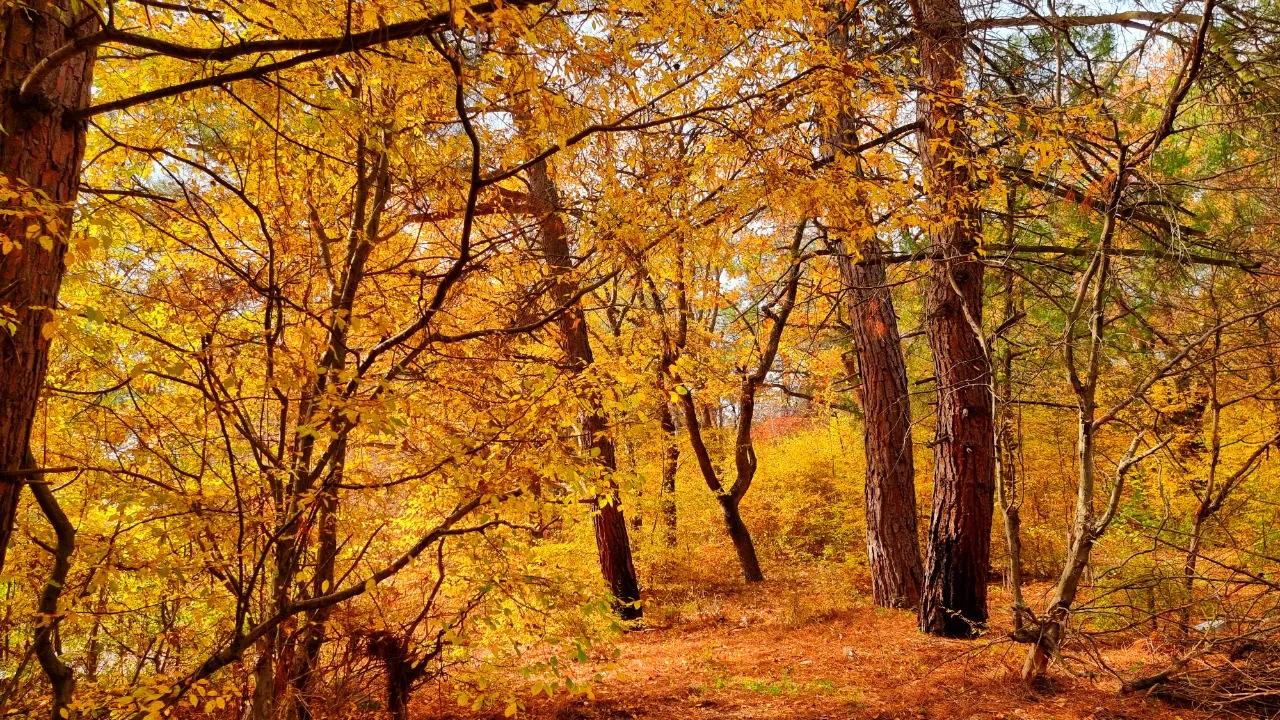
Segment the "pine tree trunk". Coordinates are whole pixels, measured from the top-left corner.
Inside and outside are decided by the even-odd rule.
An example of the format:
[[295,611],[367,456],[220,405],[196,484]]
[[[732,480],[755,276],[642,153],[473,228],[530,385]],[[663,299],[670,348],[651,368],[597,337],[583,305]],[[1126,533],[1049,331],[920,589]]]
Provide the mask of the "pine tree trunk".
[[918,543],[910,403],[905,363],[896,316],[878,244],[873,240],[860,246],[860,262],[855,263],[846,252],[838,254],[840,266],[849,301],[849,318],[853,328],[860,375],[860,391],[864,415],[864,444],[866,463],[865,495],[868,557],[872,576],[874,602],[880,607],[903,608],[915,607],[920,600],[923,571]]
[[[0,315],[0,424],[0,471],[13,472],[21,467],[28,445],[39,394],[45,378],[50,340],[42,331],[51,314],[46,308],[55,307],[64,270],[64,259],[85,147],[85,121],[68,119],[67,115],[88,105],[94,53],[90,51],[67,60],[26,97],[19,97],[20,86],[35,63],[75,38],[97,30],[97,20],[80,4],[62,0],[52,3],[35,0],[24,3],[7,3],[0,11],[0,175],[0,189],[25,195],[36,189],[52,201],[51,215],[39,224],[35,215],[45,203],[22,199],[3,201],[4,213],[0,215],[0,235],[21,245],[0,256],[0,307],[10,307],[16,316]],[[21,482],[0,479],[0,571],[14,525]],[[68,19],[82,18],[68,29]],[[41,225],[30,237],[27,229]]]
[[926,329],[932,351],[938,393],[935,450],[934,493],[924,587],[920,609],[920,628],[929,634],[967,638],[985,626],[993,508],[995,444],[989,361],[982,337],[983,266],[975,255],[979,221],[966,163],[969,156],[962,101],[965,21],[959,0],[922,0],[917,18],[920,59],[925,88],[918,100],[920,154],[926,194],[934,217],[930,233],[932,259],[926,303]]
[[[616,609],[623,619],[632,620],[642,617],[639,585],[633,562],[627,526],[620,504],[620,498],[614,481],[610,477],[609,486],[613,496],[606,502],[597,503],[593,523],[601,572],[614,597]],[[592,413],[584,419],[584,432],[607,472],[611,473],[617,468],[614,447],[607,433],[607,423],[599,413]],[[583,323],[583,336],[585,341],[585,323]]]
[[[910,402],[905,362],[892,295],[886,283],[886,271],[868,204],[861,191],[855,191],[856,201],[832,212],[849,216],[863,230],[858,234],[856,263],[841,240],[829,240],[840,268],[859,369],[859,390],[864,413],[865,493],[868,559],[872,577],[874,602],[880,607],[907,608],[919,605],[923,572],[918,540]],[[858,122],[847,106],[840,106],[826,142],[833,159],[856,143]],[[849,30],[859,22],[856,11],[829,25],[826,36],[834,48],[850,54]]]
[[[601,571],[612,592],[618,612],[625,619],[635,619],[641,616],[639,583],[633,563],[627,526],[620,504],[620,498],[613,474],[617,470],[616,454],[600,399],[595,393],[587,393],[583,400],[588,406],[582,417],[583,445],[595,451],[607,477],[607,492],[611,495],[596,504],[593,522]],[[546,163],[540,162],[529,169],[530,185],[535,206],[541,214],[539,221],[539,238],[546,263],[557,276],[572,271],[573,263],[556,187],[549,175]],[[562,346],[568,365],[578,373],[591,365],[594,360],[585,316],[580,303],[576,303],[559,317]],[[562,307],[573,299],[575,285],[570,280],[555,282],[551,297]]]

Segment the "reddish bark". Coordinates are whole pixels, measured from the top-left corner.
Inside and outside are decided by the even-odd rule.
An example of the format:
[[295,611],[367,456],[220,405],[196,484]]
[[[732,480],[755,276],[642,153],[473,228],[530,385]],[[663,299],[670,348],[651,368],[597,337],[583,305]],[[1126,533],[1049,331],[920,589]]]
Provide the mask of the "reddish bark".
[[[68,120],[67,115],[87,106],[90,95],[93,52],[80,54],[58,67],[45,82],[26,97],[19,97],[19,87],[36,62],[75,38],[96,30],[96,16],[85,12],[85,5],[64,0],[51,3],[36,0],[25,3],[8,3],[0,12],[0,89],[0,170],[3,190],[18,192],[36,190],[44,196],[35,204],[6,199],[1,204],[17,213],[0,215],[0,233],[21,245],[0,257],[0,310],[17,326],[10,330],[0,326],[0,471],[11,473],[21,467],[29,442],[40,389],[44,384],[50,341],[42,331],[56,302],[64,270],[66,239],[79,184],[85,145],[85,122]],[[12,532],[21,485],[20,481],[0,479],[0,571]],[[28,231],[45,205],[53,209],[54,227],[46,226],[28,238]],[[52,238],[51,250],[41,243],[41,236]]]
[[[869,203],[860,191],[851,207],[832,209],[855,219],[865,228],[858,242],[856,263],[840,240],[830,240],[840,269],[857,359],[858,386],[864,412],[865,506],[868,557],[872,578],[874,603],[882,607],[916,607],[920,598],[923,572],[918,542],[910,400],[905,363],[892,295],[886,281],[884,255],[875,234]],[[841,153],[859,154],[857,135],[859,120],[843,105],[836,114],[828,141],[832,161]],[[859,24],[856,10],[828,27],[828,39],[834,48],[845,54],[857,54],[850,40],[850,30]],[[855,161],[854,172],[861,175],[861,164]]]
[[[593,523],[601,571],[614,596],[618,612],[625,619],[635,619],[641,616],[639,584],[633,562],[627,526],[620,504],[618,489],[612,476],[617,467],[615,449],[608,430],[608,425],[599,396],[589,393],[583,397],[588,406],[581,420],[584,445],[595,452],[608,478],[608,496],[595,504]],[[556,275],[571,272],[573,264],[557,191],[543,161],[529,169],[531,193],[534,206],[539,212],[539,239],[546,263]],[[566,361],[575,372],[580,372],[594,362],[585,315],[579,302],[575,303],[559,317],[560,336]],[[564,306],[572,301],[576,288],[571,280],[562,280],[553,286],[552,296],[557,305]]]
[[864,444],[866,463],[865,495],[868,556],[871,570],[874,602],[881,607],[914,608],[920,600],[923,573],[917,531],[910,398],[898,324],[879,246],[873,241],[861,243],[859,263],[845,253],[839,253],[839,263],[848,298],[850,323],[853,328],[864,417]]
[[990,363],[982,337],[983,266],[975,255],[979,226],[967,164],[970,144],[965,133],[963,91],[964,14],[959,0],[923,0],[916,6],[920,61],[925,88],[918,99],[919,149],[926,193],[932,214],[930,280],[926,300],[926,329],[932,351],[938,393],[933,504],[920,617],[920,629],[931,634],[955,637],[970,636],[985,625],[994,485],[994,427],[990,382]]

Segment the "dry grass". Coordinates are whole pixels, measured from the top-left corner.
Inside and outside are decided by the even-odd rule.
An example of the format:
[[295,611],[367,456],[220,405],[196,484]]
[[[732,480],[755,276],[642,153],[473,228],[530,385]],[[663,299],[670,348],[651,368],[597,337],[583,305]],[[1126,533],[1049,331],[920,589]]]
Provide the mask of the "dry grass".
[[[1106,676],[1090,678],[1057,673],[1054,692],[1032,692],[1016,680],[1024,647],[998,641],[999,627],[984,641],[957,641],[932,638],[916,632],[913,612],[877,610],[858,592],[865,580],[847,569],[817,570],[810,568],[754,586],[732,583],[705,584],[695,591],[657,590],[648,598],[647,625],[624,635],[617,660],[590,668],[605,677],[594,689],[595,699],[563,696],[532,702],[528,717],[554,719],[688,718],[692,719],[753,718],[809,720],[920,720],[924,719],[1093,720],[1200,718],[1205,716],[1148,698],[1119,696],[1119,683]],[[1121,668],[1162,661],[1137,644],[1115,650],[1107,659]],[[456,707],[423,708],[424,717],[458,718]],[[998,609],[1003,598],[996,594],[991,606]]]

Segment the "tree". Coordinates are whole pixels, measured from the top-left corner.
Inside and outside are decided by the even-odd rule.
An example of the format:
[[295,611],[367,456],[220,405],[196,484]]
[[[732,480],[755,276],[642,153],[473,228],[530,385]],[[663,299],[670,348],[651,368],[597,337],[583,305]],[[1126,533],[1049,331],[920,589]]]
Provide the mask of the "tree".
[[[896,313],[886,273],[881,242],[865,191],[853,190],[857,207],[840,209],[839,216],[849,219],[845,230],[856,240],[852,254],[840,238],[830,238],[828,247],[837,259],[857,361],[859,393],[863,412],[863,440],[866,470],[865,495],[868,557],[871,571],[873,600],[881,607],[915,608],[921,597],[922,569],[918,543],[911,410],[906,367]],[[865,181],[860,170],[858,127],[847,103],[842,103],[835,118],[828,143],[834,156],[849,152],[854,169],[847,181],[852,185]],[[848,21],[832,24],[827,34],[835,51],[845,53],[850,45]]]
[[[756,396],[773,366],[788,319],[795,307],[804,259],[804,238],[807,220],[799,223],[791,244],[789,262],[779,288],[770,303],[759,310],[760,324],[753,333],[760,344],[758,360],[754,366],[741,368],[736,405],[737,413],[734,431],[734,480],[727,489],[720,480],[704,438],[693,391],[677,373],[673,378],[683,409],[686,429],[703,479],[721,506],[727,531],[735,549],[746,582],[758,582],[764,579],[753,540],[741,514],[740,506],[755,476],[757,461],[751,435],[755,412]],[[763,325],[766,317],[770,322],[766,333]],[[686,303],[680,312],[688,312]],[[760,333],[764,333],[763,343],[759,338]]]
[[6,210],[0,223],[0,352],[0,470],[0,571],[12,533],[23,479],[14,473],[21,468],[30,440],[31,426],[47,366],[51,333],[46,329],[57,301],[85,146],[85,118],[76,116],[90,101],[94,55],[93,49],[78,53],[35,76],[44,81],[33,87],[29,80],[56,53],[97,31],[97,16],[87,7],[58,1],[6,6],[0,24],[0,45],[5,48],[0,83],[5,99],[0,109],[0,188]]
[[[606,474],[607,490],[595,503],[593,522],[601,571],[617,602],[620,616],[627,620],[641,618],[640,589],[633,562],[627,526],[613,473],[617,470],[616,452],[608,427],[608,421],[598,396],[588,389],[581,418],[582,443],[598,461]],[[579,373],[594,362],[585,314],[575,297],[574,266],[558,192],[544,160],[529,167],[529,185],[533,208],[538,216],[538,235],[542,253],[553,277],[552,296],[557,305],[570,308],[559,318],[562,351],[571,372]]]
[[917,108],[920,164],[929,208],[930,268],[925,315],[937,386],[936,433],[934,444],[934,493],[919,619],[923,632],[950,637],[968,637],[982,630],[987,620],[987,588],[993,508],[995,441],[990,383],[991,367],[983,332],[983,264],[977,256],[980,218],[970,175],[971,151],[965,123],[964,60],[967,39],[966,22],[961,4],[955,0],[924,0],[913,4],[923,85]]
[[[1121,412],[1144,395],[1155,382],[1173,373],[1194,349],[1217,333],[1218,327],[1192,341],[1135,386],[1132,391],[1102,411],[1099,395],[1108,307],[1114,283],[1113,252],[1129,185],[1140,167],[1150,161],[1163,141],[1172,133],[1181,106],[1190,91],[1202,63],[1215,0],[1206,0],[1200,25],[1188,49],[1155,127],[1135,142],[1124,140],[1118,122],[1113,120],[1114,164],[1101,179],[1099,193],[1105,195],[1103,218],[1095,253],[1076,285],[1074,296],[1065,311],[1063,358],[1068,382],[1077,402],[1077,460],[1078,474],[1076,501],[1067,556],[1043,618],[1032,618],[1038,630],[1023,667],[1023,680],[1030,682],[1042,677],[1050,658],[1057,654],[1094,545],[1107,530],[1118,509],[1126,474],[1137,464],[1165,447],[1167,439],[1139,453],[1145,434],[1138,431],[1117,466],[1107,502],[1100,514],[1095,507],[1098,461],[1097,450],[1101,429],[1117,420]],[[1077,357],[1078,327],[1086,317],[1088,338],[1083,359]]]
[[[0,398],[9,409],[0,423],[0,473],[19,470],[46,370],[50,335],[46,330],[48,315],[57,304],[74,204],[80,188],[88,118],[206,88],[263,77],[369,47],[428,35],[449,27],[455,17],[448,11],[352,33],[349,15],[344,31],[328,37],[276,38],[230,43],[221,31],[217,12],[190,13],[182,6],[162,10],[182,15],[192,38],[215,37],[220,44],[210,47],[189,46],[119,29],[114,4],[105,25],[95,9],[66,0],[5,8],[0,40],[8,50],[1,79],[6,99],[0,118],[5,135],[0,145],[0,167],[5,179],[6,202],[15,208],[0,228],[6,240],[0,267],[0,306],[6,311],[6,336],[0,340]],[[223,63],[248,58],[248,68],[216,71],[204,77],[183,81],[166,77],[159,87],[90,106],[99,47],[113,45],[162,59]],[[9,479],[0,479],[0,570],[12,529],[20,487]],[[138,4],[128,15],[149,13],[146,2]],[[492,11],[493,6],[485,3],[471,10],[474,14]],[[284,59],[258,62],[290,51],[294,54]],[[276,35],[275,29],[261,25],[254,29]],[[518,8],[531,3],[521,0],[510,4]]]

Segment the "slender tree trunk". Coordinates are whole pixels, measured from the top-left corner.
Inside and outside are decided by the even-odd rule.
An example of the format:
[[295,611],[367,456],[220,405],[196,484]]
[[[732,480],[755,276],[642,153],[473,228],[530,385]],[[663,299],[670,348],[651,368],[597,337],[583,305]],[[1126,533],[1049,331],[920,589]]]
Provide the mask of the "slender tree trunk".
[[[735,479],[727,494],[718,495],[725,516],[727,529],[733,543],[747,582],[758,582],[764,579],[753,542],[739,511],[741,501],[745,496],[754,478],[758,464],[751,435],[754,419],[755,395],[767,372],[767,368],[743,379],[738,405],[738,418],[735,448]],[[777,341],[771,339],[765,353],[769,358],[769,366],[772,366],[772,355],[776,353]],[[785,314],[780,314],[776,328],[784,326],[789,309]]]
[[[758,582],[764,579],[752,539],[740,513],[740,501],[745,492],[735,493],[735,488],[726,489],[720,481],[704,441],[695,401],[689,392],[683,392],[682,398],[686,427],[699,469],[708,487],[715,495],[722,509],[726,525],[726,530],[734,546],[744,578],[748,582]],[[743,449],[752,459],[747,467],[739,467],[739,478],[744,477],[748,468],[753,475],[754,452],[749,444]],[[748,443],[751,419],[749,413],[746,417]],[[743,418],[739,416],[739,423],[743,423]]]
[[[75,545],[76,529],[59,506],[51,489],[43,479],[28,476],[32,492],[38,505],[55,531],[56,543],[54,565],[40,599],[38,609],[40,615],[39,626],[33,637],[33,645],[37,659],[50,683],[52,691],[50,710],[51,720],[65,720],[70,717],[70,705],[75,684],[74,671],[61,659],[56,640],[56,629],[60,620],[59,601],[67,580]],[[29,470],[37,467],[34,457],[27,451],[24,464]]]
[[918,543],[910,403],[905,365],[897,319],[878,245],[874,239],[861,244],[859,263],[844,252],[837,254],[847,294],[860,378],[860,393],[864,414],[863,435],[866,465],[865,494],[868,556],[872,577],[874,602],[880,607],[914,608],[920,600],[923,571]]
[[[1001,511],[1008,554],[1008,575],[1006,583],[1009,589],[1014,616],[1013,623],[1015,632],[1022,629],[1026,607],[1022,592],[1023,583],[1020,506],[1021,497],[1017,467],[1017,457],[1020,438],[1008,404],[1009,392],[1007,387],[1001,389],[1000,426],[997,453],[997,504]],[[1007,351],[1001,362],[1006,373],[1011,370],[1011,356]]]
[[[327,622],[331,614],[331,607],[325,607],[307,614],[301,652],[293,669],[294,703],[294,717],[298,720],[312,720],[313,715],[309,696],[314,688],[320,653],[327,638]],[[338,505],[337,488],[325,487],[320,490],[318,501],[320,505],[317,556],[311,591],[313,597],[325,594],[334,587],[337,544],[337,509]],[[340,483],[345,463],[345,443],[335,461],[336,482]]]
[[84,669],[85,678],[92,683],[96,681],[102,648],[102,644],[98,637],[102,630],[102,617],[106,615],[108,594],[107,593],[108,585],[104,582],[98,594],[94,609],[94,621],[86,641],[86,647],[84,663]]
[[649,288],[653,310],[660,320],[663,345],[657,368],[656,387],[660,398],[658,410],[663,449],[660,495],[660,512],[664,530],[665,545],[675,547],[678,539],[677,534],[676,477],[680,452],[675,417],[668,396],[667,381],[678,358],[684,351],[687,341],[690,313],[686,291],[684,258],[685,248],[683,235],[678,233],[675,237],[676,253],[676,299],[677,313],[674,336],[669,326],[665,305],[652,278],[646,276],[645,281]]
[[[1078,415],[1077,465],[1078,469],[1077,498],[1067,557],[1044,617],[1040,622],[1040,633],[1024,661],[1023,680],[1033,682],[1043,675],[1051,658],[1057,654],[1066,630],[1066,624],[1094,545],[1115,510],[1127,465],[1137,447],[1137,439],[1119,465],[1105,522],[1099,522],[1095,514],[1097,407],[1096,398],[1104,337],[1106,300],[1110,281],[1110,248],[1114,230],[1121,183],[1118,179],[1112,189],[1098,252],[1089,271],[1081,279],[1072,309],[1067,315],[1064,345],[1064,358],[1069,380],[1077,399]],[[1092,286],[1092,300],[1088,307],[1088,353],[1084,373],[1079,372],[1075,356],[1076,326]]]
[[[756,394],[773,366],[788,319],[795,305],[803,261],[800,252],[808,219],[798,224],[791,248],[792,263],[774,311],[769,314],[773,322],[761,347],[759,361],[755,368],[743,373],[738,395],[734,448],[735,479],[727,490],[719,479],[704,440],[696,404],[691,389],[681,384],[679,391],[687,430],[695,457],[704,480],[721,505],[730,537],[734,545],[746,582],[758,582],[764,580],[753,541],[740,513],[740,504],[752,484],[757,468],[757,460],[752,439]],[[682,318],[687,318],[687,304],[681,302]]]
[[[1018,475],[1018,455],[1021,442],[1021,432],[1013,410],[1013,345],[1007,339],[996,337],[1001,344],[999,354],[999,374],[993,378],[994,398],[997,419],[996,442],[996,504],[1001,513],[1009,558],[1006,584],[1011,595],[1014,633],[1022,633],[1028,610],[1022,594],[1021,526],[1020,511],[1022,500]],[[1000,326],[1001,332],[1008,332],[1019,317],[1015,294],[1015,278],[1011,268],[1006,267],[1003,272],[1003,289],[1004,303]],[[1011,185],[1007,194],[1005,229],[1005,244],[1012,246],[1015,233],[1014,214],[1016,207],[1017,188]]]
[[720,428],[718,420],[719,419],[718,404],[714,409],[711,404],[707,404],[702,407],[702,427],[709,428]]
[[[592,392],[583,397],[588,406],[582,417],[583,445],[594,450],[607,478],[607,490],[603,501],[596,502],[593,522],[601,571],[613,594],[619,614],[625,619],[635,619],[641,616],[639,584],[633,562],[627,526],[620,504],[620,498],[613,474],[617,470],[616,454],[600,398]],[[540,162],[529,169],[531,193],[539,218],[539,238],[545,259],[554,274],[561,276],[574,270],[557,190],[545,162]],[[567,363],[577,373],[592,365],[593,357],[586,319],[580,303],[575,303],[558,318],[562,344]],[[553,285],[552,297],[558,305],[568,304],[573,299],[575,284],[569,279],[560,279]]]
[[919,613],[920,628],[927,633],[952,637],[970,637],[986,625],[991,526],[993,511],[995,442],[990,384],[990,363],[982,335],[983,265],[975,255],[979,221],[966,162],[970,154],[965,128],[962,93],[965,22],[960,0],[921,0],[917,20],[920,62],[925,86],[918,99],[919,144],[925,189],[933,216],[930,231],[933,253],[926,303],[926,329],[932,352],[938,392],[935,450],[934,492],[923,593]]
[[[669,403],[664,396],[659,406],[659,424],[662,432],[663,444],[662,472],[660,494],[660,509],[665,544],[669,547],[676,547],[678,536],[677,530],[676,477],[680,452],[677,438],[674,417]],[[665,393],[665,389],[660,384],[659,389]]]
[[[1213,351],[1209,364],[1210,455],[1205,486],[1193,518],[1183,570],[1185,599],[1180,611],[1181,629],[1185,634],[1190,627],[1198,560],[1202,543],[1205,523],[1213,515],[1222,447],[1220,424],[1222,408],[1218,386],[1221,345],[1221,331],[1214,335]],[[1220,313],[1215,312],[1215,320],[1221,322]],[[1213,304],[1217,311],[1216,299]]]
[[[7,246],[0,256],[0,308],[11,308],[14,314],[0,316],[0,454],[0,471],[18,471],[27,451],[39,393],[44,383],[50,339],[43,329],[51,317],[47,308],[55,307],[64,270],[64,259],[85,147],[85,121],[68,119],[68,114],[88,106],[94,53],[91,49],[63,63],[41,86],[22,98],[18,90],[30,70],[40,60],[72,40],[97,30],[97,17],[72,0],[7,3],[0,11],[0,177],[0,189],[19,194],[19,198],[3,202],[5,212],[0,215],[0,234]],[[14,525],[21,482],[0,479],[0,571]]]
[[1095,435],[1091,426],[1096,411],[1091,392],[1087,398],[1082,397],[1077,448],[1077,461],[1079,465],[1079,481],[1075,519],[1071,532],[1068,555],[1042,625],[1039,640],[1033,644],[1024,662],[1023,679],[1030,683],[1043,676],[1050,660],[1057,652],[1065,633],[1067,620],[1090,557],[1092,548],[1100,532],[1095,528],[1094,491],[1096,484],[1096,468]]

